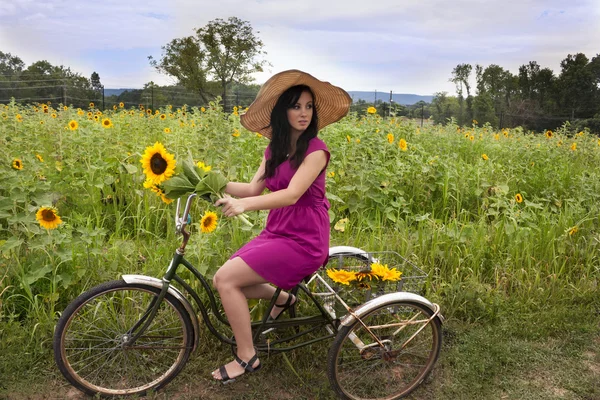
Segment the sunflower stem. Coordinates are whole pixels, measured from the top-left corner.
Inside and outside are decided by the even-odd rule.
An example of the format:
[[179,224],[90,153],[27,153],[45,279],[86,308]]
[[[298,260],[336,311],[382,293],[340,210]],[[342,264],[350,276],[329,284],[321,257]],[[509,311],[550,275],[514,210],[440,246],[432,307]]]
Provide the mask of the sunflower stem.
[[[234,217],[236,218],[247,226],[249,227],[253,227],[254,225],[247,219],[247,215],[244,213],[237,215]],[[220,199],[224,198],[224,196],[220,193],[216,193],[217,197]]]

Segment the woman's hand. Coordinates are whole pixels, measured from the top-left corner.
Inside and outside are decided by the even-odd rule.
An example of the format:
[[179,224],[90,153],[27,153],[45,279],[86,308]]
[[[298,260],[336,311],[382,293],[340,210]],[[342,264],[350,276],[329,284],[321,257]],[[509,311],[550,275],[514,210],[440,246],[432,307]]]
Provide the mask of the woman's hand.
[[244,213],[245,209],[242,199],[238,199],[227,196],[217,200],[215,203],[216,206],[223,206],[221,211],[225,216],[229,217],[233,217],[238,215]]

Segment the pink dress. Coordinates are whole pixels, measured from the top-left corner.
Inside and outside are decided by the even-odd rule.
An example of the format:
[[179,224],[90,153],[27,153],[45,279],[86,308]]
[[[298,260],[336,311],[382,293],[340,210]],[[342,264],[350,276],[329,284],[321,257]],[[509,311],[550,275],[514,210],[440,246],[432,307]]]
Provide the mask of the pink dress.
[[[325,196],[325,168],[298,201],[293,205],[270,210],[264,230],[257,236],[237,251],[231,258],[240,257],[255,271],[267,281],[285,290],[290,290],[304,278],[310,275],[326,263],[328,257],[330,226],[328,211],[330,206]],[[296,171],[287,160],[278,166],[274,177],[266,179],[266,187],[273,192],[287,188]],[[316,136],[309,143],[306,155],[319,150],[325,150],[328,164],[330,155],[326,144]],[[267,146],[265,153],[266,160],[270,158],[270,150]]]

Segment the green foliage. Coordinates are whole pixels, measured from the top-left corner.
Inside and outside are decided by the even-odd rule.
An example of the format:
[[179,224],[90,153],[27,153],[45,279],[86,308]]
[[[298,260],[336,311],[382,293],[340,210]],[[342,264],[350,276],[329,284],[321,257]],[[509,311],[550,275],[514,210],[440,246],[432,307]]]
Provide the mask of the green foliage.
[[174,76],[184,87],[197,92],[206,103],[210,95],[208,89],[208,82],[211,78],[220,84],[225,109],[227,109],[227,86],[234,82],[246,84],[252,80],[251,73],[260,72],[267,61],[260,58],[267,53],[262,50],[263,42],[255,35],[249,21],[243,21],[236,17],[231,17],[226,21],[219,18],[211,21],[205,26],[196,30],[196,35],[183,38],[174,39],[168,44],[162,47],[164,53],[158,62],[149,56],[150,62],[159,72]]

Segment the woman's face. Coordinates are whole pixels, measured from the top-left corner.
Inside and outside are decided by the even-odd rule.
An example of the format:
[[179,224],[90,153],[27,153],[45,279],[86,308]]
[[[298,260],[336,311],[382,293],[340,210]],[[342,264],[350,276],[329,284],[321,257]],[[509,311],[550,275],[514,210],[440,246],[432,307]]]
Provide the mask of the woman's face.
[[312,120],[313,112],[313,98],[309,91],[303,91],[296,104],[287,110],[288,121],[292,129],[292,133],[300,134],[306,130]]

